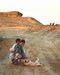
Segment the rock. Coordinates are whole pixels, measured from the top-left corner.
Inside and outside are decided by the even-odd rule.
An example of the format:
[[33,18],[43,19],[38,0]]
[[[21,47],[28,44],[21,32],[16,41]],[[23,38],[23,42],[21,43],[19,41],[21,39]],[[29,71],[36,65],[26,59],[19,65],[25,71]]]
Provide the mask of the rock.
[[22,16],[23,14],[17,11],[12,11],[10,12],[0,12],[0,17],[13,17]]

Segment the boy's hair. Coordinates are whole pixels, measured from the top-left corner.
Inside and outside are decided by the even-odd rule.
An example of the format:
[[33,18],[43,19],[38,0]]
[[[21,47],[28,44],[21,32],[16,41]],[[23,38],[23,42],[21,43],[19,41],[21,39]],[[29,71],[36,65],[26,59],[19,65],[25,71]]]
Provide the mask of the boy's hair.
[[25,40],[23,39],[19,42],[21,42],[25,43]]
[[18,38],[17,37],[16,42],[19,41],[20,43],[20,38]]

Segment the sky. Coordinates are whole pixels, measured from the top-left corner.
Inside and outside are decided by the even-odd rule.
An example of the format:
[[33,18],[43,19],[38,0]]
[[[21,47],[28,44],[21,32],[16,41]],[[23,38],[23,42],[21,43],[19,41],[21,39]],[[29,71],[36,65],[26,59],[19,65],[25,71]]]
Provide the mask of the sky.
[[54,22],[60,24],[60,0],[0,0],[0,10],[1,12],[14,11],[19,11],[24,14],[23,15],[24,17],[28,16],[26,17],[30,16],[28,17],[33,17],[42,23],[45,24],[53,23]]

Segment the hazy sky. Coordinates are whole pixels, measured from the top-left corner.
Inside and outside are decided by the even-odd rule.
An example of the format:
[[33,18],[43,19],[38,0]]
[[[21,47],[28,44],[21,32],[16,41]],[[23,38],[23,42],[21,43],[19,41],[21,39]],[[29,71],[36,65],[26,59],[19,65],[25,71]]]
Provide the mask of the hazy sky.
[[24,16],[30,16],[35,18],[44,24],[47,24],[51,22],[59,23],[60,25],[60,0],[0,0],[0,11],[18,11],[22,12]]

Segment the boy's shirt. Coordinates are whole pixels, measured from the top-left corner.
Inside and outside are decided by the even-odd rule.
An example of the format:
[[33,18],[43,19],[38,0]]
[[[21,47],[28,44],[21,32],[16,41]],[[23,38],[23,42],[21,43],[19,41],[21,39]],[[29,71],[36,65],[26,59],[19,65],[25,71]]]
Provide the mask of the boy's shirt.
[[[18,44],[15,43],[10,49],[10,51],[15,51],[15,46]],[[23,48],[24,53],[25,53],[25,49]]]
[[23,54],[24,52],[23,47],[19,46],[21,45],[16,45],[15,47],[16,53]]

